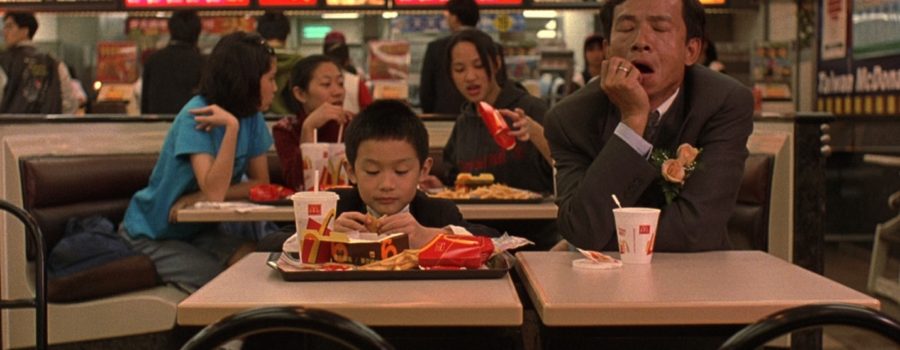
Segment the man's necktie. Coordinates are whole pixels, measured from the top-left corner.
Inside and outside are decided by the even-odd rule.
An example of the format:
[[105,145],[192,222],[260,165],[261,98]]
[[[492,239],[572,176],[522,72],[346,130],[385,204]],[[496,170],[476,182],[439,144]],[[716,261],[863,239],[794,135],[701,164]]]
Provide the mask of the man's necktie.
[[644,139],[651,143],[653,143],[654,138],[657,131],[659,127],[659,123],[660,115],[658,111],[659,110],[655,110],[650,113],[648,117],[648,121],[643,135]]

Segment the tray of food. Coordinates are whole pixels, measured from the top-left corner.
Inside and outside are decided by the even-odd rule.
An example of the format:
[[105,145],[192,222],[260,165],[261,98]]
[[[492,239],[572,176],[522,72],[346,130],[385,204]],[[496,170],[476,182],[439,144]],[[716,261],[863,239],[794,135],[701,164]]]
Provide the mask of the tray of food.
[[315,264],[318,266],[300,267],[287,261],[289,259],[296,261],[296,259],[280,252],[272,252],[269,257],[267,264],[280,273],[284,281],[339,281],[362,280],[422,280],[445,279],[490,279],[503,277],[510,270],[512,258],[508,253],[499,254],[489,259],[482,268],[474,269],[433,269],[425,270],[415,267],[405,270],[394,270],[390,269],[380,270],[362,270],[358,267],[347,264],[332,263],[328,264]]
[[541,194],[500,184],[491,184],[493,185],[474,187],[459,187],[455,189],[443,189],[428,193],[432,197],[448,199],[460,204],[480,204],[503,203],[539,203],[549,198]]
[[343,259],[333,259],[329,262],[311,263],[302,262],[295,253],[276,252],[270,255],[267,264],[280,273],[285,281],[337,281],[360,280],[413,280],[436,279],[484,279],[499,278],[505,275],[512,266],[513,257],[504,251],[497,253],[490,238],[469,236],[441,235],[421,249],[406,249],[390,257],[359,265],[350,263],[338,263],[333,261],[348,261]]

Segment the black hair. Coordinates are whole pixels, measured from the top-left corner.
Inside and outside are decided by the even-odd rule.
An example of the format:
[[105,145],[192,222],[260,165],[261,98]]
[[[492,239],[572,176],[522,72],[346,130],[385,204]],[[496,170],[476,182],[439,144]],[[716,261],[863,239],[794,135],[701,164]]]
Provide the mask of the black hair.
[[331,63],[336,65],[340,69],[341,66],[335,60],[328,56],[316,54],[305,57],[295,63],[291,71],[291,76],[289,86],[291,89],[296,86],[304,91],[308,91],[311,80],[316,69],[323,63]]
[[340,68],[354,74],[357,74],[355,67],[350,64],[349,51],[348,45],[344,42],[326,42],[323,43],[323,54],[329,57],[338,64]]
[[354,164],[358,154],[359,147],[365,140],[399,140],[408,142],[415,150],[421,166],[429,156],[429,140],[428,133],[423,122],[406,104],[398,100],[379,100],[374,102],[362,111],[350,122],[345,134],[345,145],[346,155],[350,164]]
[[15,22],[17,26],[22,27],[28,27],[28,35],[29,39],[33,38],[38,28],[38,23],[33,13],[29,12],[7,12],[4,16],[4,20],[11,18]]
[[257,18],[257,31],[265,40],[275,39],[285,41],[290,32],[291,28],[289,20],[283,13],[277,12],[267,12]]
[[705,60],[702,65],[708,66],[714,61],[718,61],[718,56],[716,46],[712,41],[708,39],[704,41],[705,47]]
[[[691,39],[698,38],[702,40],[705,36],[705,26],[706,22],[705,15],[705,10],[698,0],[682,0],[682,17],[686,27],[686,41]],[[614,11],[615,7],[623,3],[628,0],[608,0],[602,6],[600,12],[600,19],[602,23],[605,37],[609,40],[611,37]]]
[[604,39],[604,36],[598,33],[594,33],[585,38],[585,40],[583,46],[583,51],[587,51],[589,47],[599,45],[602,47]]
[[168,28],[171,40],[175,40],[196,45],[201,31],[201,21],[195,10],[184,10],[174,12],[168,21]]
[[449,13],[456,16],[463,25],[472,27],[476,26],[480,18],[479,8],[475,0],[449,0],[446,5]]
[[261,104],[260,87],[260,79],[273,65],[274,50],[266,44],[264,39],[256,34],[237,31],[222,37],[213,49],[206,63],[200,85],[200,94],[205,97],[208,104],[217,104],[237,117],[244,117],[251,116],[258,112]]
[[[474,45],[484,68],[488,76],[497,81],[502,88],[507,80],[503,52],[488,34],[476,29],[467,29],[454,34],[451,38],[446,51],[448,66],[447,74],[452,78],[452,72],[453,68],[452,61],[452,52],[456,45],[462,42],[468,42]],[[499,61],[499,66],[492,67],[495,59]]]
[[316,69],[323,63],[331,63],[335,65],[340,69],[340,64],[335,61],[330,57],[323,55],[312,55],[303,58],[295,63],[291,70],[290,80],[281,91],[282,98],[289,110],[295,113],[299,112],[302,108],[301,104],[297,101],[293,95],[293,87],[298,87],[303,91],[308,91],[311,80]]

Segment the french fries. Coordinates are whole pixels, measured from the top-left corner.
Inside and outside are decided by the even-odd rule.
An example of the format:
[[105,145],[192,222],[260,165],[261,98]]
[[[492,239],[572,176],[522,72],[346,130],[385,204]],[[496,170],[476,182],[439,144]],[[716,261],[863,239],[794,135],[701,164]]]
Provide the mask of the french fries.
[[449,199],[492,199],[515,200],[524,200],[540,198],[539,194],[529,191],[515,188],[501,184],[493,184],[493,185],[475,188],[476,189],[461,188],[453,190],[446,190],[433,195],[433,197]]
[[358,270],[369,271],[399,271],[412,269],[418,266],[418,257],[419,249],[407,249],[400,253],[389,258],[358,267]]

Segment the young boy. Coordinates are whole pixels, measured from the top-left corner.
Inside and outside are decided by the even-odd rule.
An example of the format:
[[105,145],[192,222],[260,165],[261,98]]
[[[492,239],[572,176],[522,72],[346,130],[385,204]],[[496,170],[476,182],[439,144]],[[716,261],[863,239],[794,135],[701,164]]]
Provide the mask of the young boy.
[[347,232],[352,231],[369,232],[374,225],[379,233],[403,232],[408,234],[411,249],[423,246],[439,233],[452,233],[446,225],[455,225],[463,227],[476,235],[497,236],[497,232],[485,226],[467,223],[454,203],[445,199],[431,198],[416,189],[419,181],[429,173],[433,161],[428,155],[428,134],[422,121],[404,104],[398,101],[382,100],[372,104],[352,120],[346,131],[345,141],[346,153],[350,166],[350,179],[356,186],[352,188],[335,190],[340,197],[337,207],[338,217],[335,222],[334,230]]

